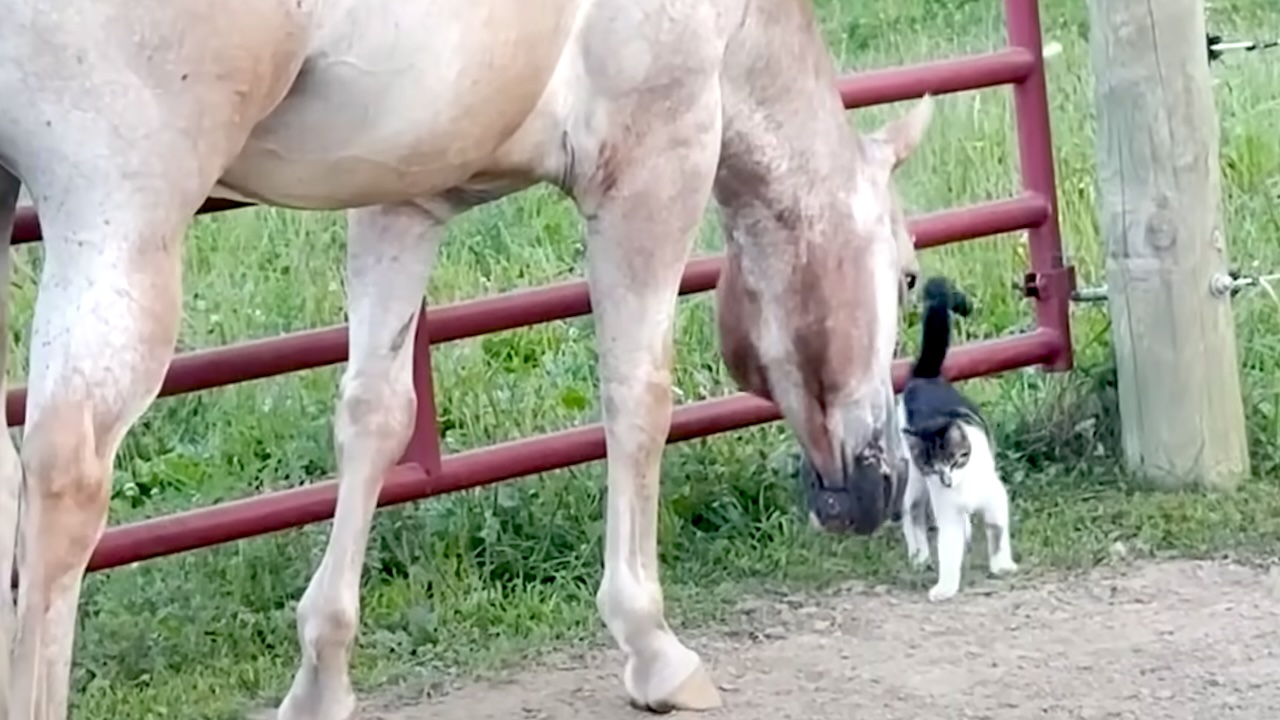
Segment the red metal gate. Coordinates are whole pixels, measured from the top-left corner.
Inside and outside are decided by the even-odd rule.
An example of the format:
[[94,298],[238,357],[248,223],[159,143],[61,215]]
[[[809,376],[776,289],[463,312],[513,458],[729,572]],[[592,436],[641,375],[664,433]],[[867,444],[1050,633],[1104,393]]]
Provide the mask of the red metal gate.
[[[1024,285],[1025,294],[1036,302],[1036,330],[958,347],[949,356],[945,372],[954,379],[967,378],[1038,364],[1049,370],[1067,370],[1073,365],[1067,313],[1075,275],[1062,259],[1038,6],[1034,0],[1005,0],[1009,46],[999,51],[957,59],[863,73],[841,79],[837,85],[847,109],[1012,83],[1023,191],[1016,197],[911,218],[919,249],[1022,229],[1028,231],[1031,267]],[[415,387],[419,397],[417,425],[404,456],[387,479],[378,502],[382,507],[601,459],[605,454],[604,433],[599,423],[446,456],[440,452],[431,367],[431,345],[590,313],[586,282],[575,281],[432,308],[423,314],[416,332]],[[110,528],[91,559],[90,570],[100,570],[330,519],[336,504],[336,481],[329,481]],[[167,396],[345,362],[347,327],[336,326],[180,355],[172,363],[160,393]],[[774,405],[744,394],[679,406],[672,419],[671,443],[775,420],[780,418]],[[719,273],[719,256],[692,260],[683,278],[681,295],[714,289]],[[34,242],[41,238],[38,220],[29,207],[19,211],[13,243]],[[24,423],[25,388],[14,388],[6,398],[9,423],[14,426]],[[241,207],[235,202],[209,201],[201,213]],[[907,371],[906,360],[895,364],[895,379],[900,388]]]

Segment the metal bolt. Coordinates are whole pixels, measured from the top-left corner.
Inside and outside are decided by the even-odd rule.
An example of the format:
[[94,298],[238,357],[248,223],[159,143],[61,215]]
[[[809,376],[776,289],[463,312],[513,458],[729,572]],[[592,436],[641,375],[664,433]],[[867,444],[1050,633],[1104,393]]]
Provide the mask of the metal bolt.
[[1212,295],[1216,297],[1221,298],[1230,296],[1237,287],[1249,284],[1246,282],[1240,282],[1227,273],[1216,273],[1210,278],[1209,288]]

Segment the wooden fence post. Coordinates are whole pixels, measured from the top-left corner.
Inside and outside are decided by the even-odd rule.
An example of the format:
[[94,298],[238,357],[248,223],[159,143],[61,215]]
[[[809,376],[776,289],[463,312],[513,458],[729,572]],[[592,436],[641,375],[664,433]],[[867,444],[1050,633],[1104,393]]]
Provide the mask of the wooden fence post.
[[1222,221],[1218,123],[1208,66],[1203,0],[1089,0],[1091,53],[1095,80],[1097,199],[1100,226],[1107,250],[1106,266],[1112,341],[1117,367],[1124,456],[1130,468],[1163,487],[1203,486],[1230,490],[1250,471],[1230,296],[1210,291],[1213,277],[1228,270]]

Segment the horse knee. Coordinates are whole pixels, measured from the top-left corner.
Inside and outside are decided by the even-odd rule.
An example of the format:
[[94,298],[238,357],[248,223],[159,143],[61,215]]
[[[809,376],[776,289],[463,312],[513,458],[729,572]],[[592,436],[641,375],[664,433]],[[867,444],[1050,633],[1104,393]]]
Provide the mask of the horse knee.
[[667,441],[667,431],[674,407],[671,373],[665,368],[639,368],[630,376],[603,383],[602,400],[607,433],[614,436],[615,442],[627,437],[623,444],[629,449],[646,454],[663,450]]
[[104,487],[110,456],[100,451],[105,429],[94,427],[92,407],[87,403],[59,403],[45,408],[28,424],[24,440],[23,459],[24,468],[31,481],[29,490],[41,499],[72,503],[88,507],[105,506],[108,489]]
[[375,441],[393,454],[401,452],[407,443],[412,432],[417,403],[411,379],[403,383],[394,382],[393,377],[350,372],[342,381],[335,425],[339,445]]
[[84,567],[104,528],[110,497],[110,453],[104,454],[101,446],[104,433],[96,432],[91,419],[91,408],[85,404],[64,403],[59,407],[48,408],[28,425],[22,455],[22,463],[27,479],[26,502],[28,516],[23,523],[28,540],[44,560],[42,570],[46,579],[51,582]]

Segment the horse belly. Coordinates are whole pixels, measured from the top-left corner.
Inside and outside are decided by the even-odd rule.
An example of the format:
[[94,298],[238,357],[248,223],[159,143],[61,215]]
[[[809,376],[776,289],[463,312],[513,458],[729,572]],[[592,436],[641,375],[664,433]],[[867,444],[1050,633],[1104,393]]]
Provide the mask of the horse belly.
[[488,170],[503,144],[530,118],[567,49],[582,0],[442,0],[407,3],[402,0],[349,0],[330,7],[297,81],[283,101],[254,131],[219,183],[226,194],[272,204],[319,209],[398,202],[430,196],[461,183],[474,174]]

